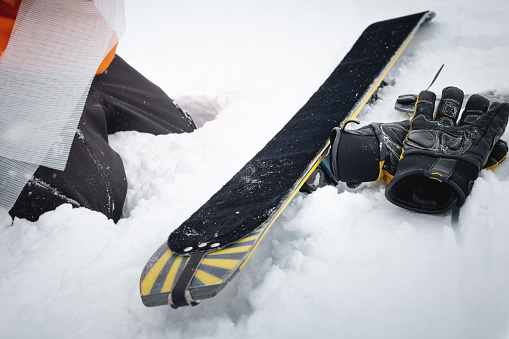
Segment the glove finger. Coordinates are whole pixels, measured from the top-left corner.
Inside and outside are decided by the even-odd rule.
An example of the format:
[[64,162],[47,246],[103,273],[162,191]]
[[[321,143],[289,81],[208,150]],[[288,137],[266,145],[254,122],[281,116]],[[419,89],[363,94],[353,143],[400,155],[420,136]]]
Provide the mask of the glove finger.
[[489,109],[491,109],[498,105],[502,104],[504,102],[493,101],[490,105]]
[[509,103],[497,103],[492,105],[488,111],[480,116],[470,127],[475,127],[475,129],[478,129],[481,134],[492,131],[497,134],[501,136],[507,124],[509,117]]
[[463,126],[468,125],[474,122],[483,114],[487,112],[490,105],[489,100],[481,95],[477,94],[473,94],[475,95],[470,96],[467,102],[459,123],[459,126]]
[[450,86],[443,89],[442,93],[442,97],[439,103],[435,117],[435,120],[439,120],[443,123],[447,123],[452,126],[456,125],[457,120],[461,109],[464,97],[463,91],[459,88]]
[[436,94],[430,91],[424,90],[419,93],[416,104],[414,114],[412,118],[413,119],[418,116],[424,116],[428,120],[433,120],[433,115],[435,104],[436,98]]
[[466,128],[472,133],[469,134],[475,138],[485,139],[483,142],[478,143],[479,150],[485,149],[482,156],[487,158],[496,141],[503,135],[509,118],[509,104],[506,103],[494,105],[487,113],[481,115],[476,121]]

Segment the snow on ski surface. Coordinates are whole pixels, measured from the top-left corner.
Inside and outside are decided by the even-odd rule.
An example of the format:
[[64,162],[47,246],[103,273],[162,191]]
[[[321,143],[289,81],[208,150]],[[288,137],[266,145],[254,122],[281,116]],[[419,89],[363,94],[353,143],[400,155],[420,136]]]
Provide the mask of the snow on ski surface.
[[415,214],[387,203],[383,183],[365,184],[356,191],[347,190],[343,185],[323,188],[308,196],[299,195],[289,206],[239,275],[215,298],[203,301],[199,306],[174,310],[169,307],[145,308],[139,296],[138,281],[145,262],[173,230],[213,194],[265,144],[307,100],[342,59],[365,27],[370,23],[430,9],[438,13],[432,24],[422,27],[390,76],[396,82],[382,90],[382,98],[359,116],[363,123],[404,119],[406,115],[393,111],[395,97],[425,89],[442,63],[445,67],[432,89],[439,94],[444,86],[455,85],[470,93],[493,90],[509,95],[509,3],[505,1],[396,1],[360,0],[347,2],[327,0],[235,1],[126,1],[127,31],[117,50],[122,57],[198,117],[205,125],[191,134],[155,136],[129,132],[111,136],[111,143],[124,159],[130,187],[125,208],[125,218],[115,225],[99,213],[64,205],[33,223],[0,216],[0,338],[267,338],[509,338],[509,160],[491,172],[483,170],[456,222],[451,213],[435,216]]

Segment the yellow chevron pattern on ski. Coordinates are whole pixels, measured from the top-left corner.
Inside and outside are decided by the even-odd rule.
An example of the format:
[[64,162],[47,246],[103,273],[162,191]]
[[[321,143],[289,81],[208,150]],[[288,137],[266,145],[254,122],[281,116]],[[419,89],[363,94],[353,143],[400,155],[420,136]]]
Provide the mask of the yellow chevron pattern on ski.
[[[209,253],[205,256],[200,265],[200,269],[196,271],[195,277],[189,286],[191,290],[196,286],[208,286],[220,284],[228,280],[239,267],[246,259],[247,253],[252,250],[254,242],[258,242],[263,228],[258,228],[249,235],[233,244],[223,249]],[[152,258],[153,266],[144,272],[140,281],[140,290],[142,296],[153,294],[170,292],[176,281],[177,274],[187,261],[187,257],[177,255],[170,250],[165,243],[161,247],[166,251],[158,251]],[[169,262],[171,266],[168,269],[164,268]],[[157,284],[158,281],[164,281],[164,284]],[[220,258],[225,255],[229,256],[226,258]]]

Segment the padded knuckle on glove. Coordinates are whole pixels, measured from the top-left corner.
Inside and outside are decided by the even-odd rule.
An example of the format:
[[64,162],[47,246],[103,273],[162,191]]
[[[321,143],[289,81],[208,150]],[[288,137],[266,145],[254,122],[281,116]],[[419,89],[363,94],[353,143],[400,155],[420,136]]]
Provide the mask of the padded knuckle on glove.
[[438,139],[436,134],[431,131],[427,130],[419,130],[417,131],[413,131],[408,134],[407,137],[406,143],[411,146],[420,149],[427,150],[431,150],[436,149],[438,143]]

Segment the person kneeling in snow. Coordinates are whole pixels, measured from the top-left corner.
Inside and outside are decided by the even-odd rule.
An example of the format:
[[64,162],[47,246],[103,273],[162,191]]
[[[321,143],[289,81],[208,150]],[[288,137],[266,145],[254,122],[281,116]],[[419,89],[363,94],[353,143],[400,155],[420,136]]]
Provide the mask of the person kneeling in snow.
[[331,134],[330,167],[334,180],[346,182],[350,188],[364,182],[380,180],[385,177],[388,183],[385,193],[387,200],[403,208],[423,213],[434,214],[446,212],[455,206],[461,207],[471,190],[473,183],[482,169],[492,169],[505,159],[508,152],[507,143],[500,139],[505,130],[509,115],[509,104],[492,102],[480,95],[470,96],[460,117],[464,94],[458,87],[448,87],[443,90],[441,99],[434,114],[436,94],[426,89],[419,94],[413,115],[410,120],[388,123],[373,123],[356,130],[345,129],[351,121],[347,121],[342,127],[335,128]]
[[82,0],[51,1],[47,0],[0,0],[0,73],[2,77],[0,127],[0,206],[12,216],[35,221],[40,215],[65,203],[98,211],[116,222],[120,219],[127,190],[127,182],[121,157],[108,145],[108,134],[120,131],[136,131],[157,134],[192,132],[196,127],[190,115],[180,108],[163,91],[140,74],[115,53],[118,39],[123,29],[123,5],[121,0],[114,0],[98,5],[94,1]]

